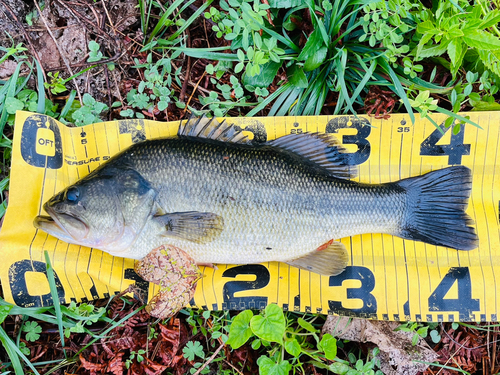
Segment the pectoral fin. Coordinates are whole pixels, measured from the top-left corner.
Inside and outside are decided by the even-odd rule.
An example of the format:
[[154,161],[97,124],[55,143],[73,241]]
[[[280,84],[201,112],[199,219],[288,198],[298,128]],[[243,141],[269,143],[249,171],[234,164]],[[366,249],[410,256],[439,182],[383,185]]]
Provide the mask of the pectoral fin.
[[334,276],[339,274],[344,271],[348,261],[348,254],[345,247],[341,242],[333,242],[326,244],[326,247],[322,246],[321,248],[316,250],[301,257],[285,262],[287,264],[294,267],[327,276]]
[[192,212],[169,213],[161,216],[155,216],[154,219],[160,221],[165,227],[165,233],[162,234],[167,237],[175,237],[202,244],[210,242],[220,235],[224,226],[223,218],[219,215],[213,213],[192,211]]

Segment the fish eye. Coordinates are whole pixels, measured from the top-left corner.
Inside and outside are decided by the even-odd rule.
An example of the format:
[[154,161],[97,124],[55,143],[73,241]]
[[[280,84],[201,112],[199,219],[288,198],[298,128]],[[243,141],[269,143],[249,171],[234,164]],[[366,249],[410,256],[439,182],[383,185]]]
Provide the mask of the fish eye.
[[79,198],[79,191],[77,187],[72,187],[68,189],[66,193],[66,200],[70,202],[76,202]]

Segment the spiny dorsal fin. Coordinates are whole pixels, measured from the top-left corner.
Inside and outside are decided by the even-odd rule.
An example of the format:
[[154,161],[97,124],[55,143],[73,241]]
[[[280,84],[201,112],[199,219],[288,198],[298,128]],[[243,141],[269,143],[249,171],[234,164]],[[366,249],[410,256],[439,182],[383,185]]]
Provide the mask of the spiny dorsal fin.
[[203,139],[225,142],[243,144],[251,144],[251,140],[240,130],[237,130],[233,124],[229,124],[224,120],[221,124],[215,117],[209,118],[204,115],[201,117],[190,117],[190,119],[185,122],[181,120],[178,135],[180,137]]
[[337,178],[348,179],[355,177],[357,171],[356,166],[348,165],[347,160],[344,155],[345,150],[335,136],[327,133],[305,133],[301,134],[289,134],[267,143],[269,145],[286,152],[294,156],[299,156],[307,163],[321,172],[325,172],[329,175]]
[[345,246],[339,242],[332,241],[328,243],[324,249],[318,249],[299,258],[285,262],[288,265],[327,276],[334,276],[343,272],[348,262],[348,254]]

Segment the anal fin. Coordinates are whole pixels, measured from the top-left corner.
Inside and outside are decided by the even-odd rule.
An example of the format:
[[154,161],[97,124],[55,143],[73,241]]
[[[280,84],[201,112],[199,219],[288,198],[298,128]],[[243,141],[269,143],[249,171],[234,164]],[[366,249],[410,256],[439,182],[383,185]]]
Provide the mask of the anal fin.
[[331,241],[330,242],[322,246],[318,249],[301,257],[285,262],[287,264],[294,267],[327,276],[334,276],[343,272],[348,262],[348,255],[347,250],[343,244],[339,242]]

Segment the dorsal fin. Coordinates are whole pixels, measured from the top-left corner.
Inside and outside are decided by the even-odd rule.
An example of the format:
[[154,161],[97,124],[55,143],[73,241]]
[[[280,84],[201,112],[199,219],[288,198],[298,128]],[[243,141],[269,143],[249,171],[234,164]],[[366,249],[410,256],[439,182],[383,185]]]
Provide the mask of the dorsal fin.
[[220,124],[215,117],[209,118],[204,115],[201,117],[197,117],[191,116],[190,119],[184,122],[181,120],[180,126],[177,134],[179,137],[203,139],[240,144],[251,144],[251,140],[247,136],[243,134],[242,130],[237,130],[233,124],[228,124],[225,120]]
[[[292,134],[286,135],[275,140],[264,143],[263,146],[270,147],[283,152],[295,158],[315,169],[317,172],[338,178],[349,179],[356,176],[356,166],[347,164],[347,158],[343,155],[344,151],[336,137],[331,134],[325,133],[304,133],[302,134]],[[209,118],[205,116],[199,117],[192,117],[186,121],[181,121],[178,132],[178,136],[182,138],[189,138],[202,141],[211,141],[226,142],[234,144],[247,145],[252,145],[252,141],[232,124],[227,124],[225,120],[220,124],[216,118]]]
[[357,170],[356,166],[347,164],[347,158],[345,158],[345,150],[340,144],[336,137],[328,133],[304,133],[302,134],[289,134],[267,143],[270,146],[281,150],[295,157],[299,156],[305,162],[319,171],[337,178],[348,179],[355,177]]

